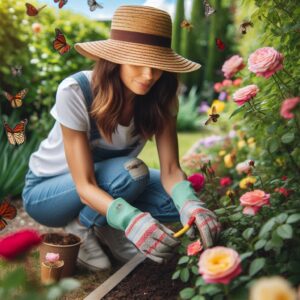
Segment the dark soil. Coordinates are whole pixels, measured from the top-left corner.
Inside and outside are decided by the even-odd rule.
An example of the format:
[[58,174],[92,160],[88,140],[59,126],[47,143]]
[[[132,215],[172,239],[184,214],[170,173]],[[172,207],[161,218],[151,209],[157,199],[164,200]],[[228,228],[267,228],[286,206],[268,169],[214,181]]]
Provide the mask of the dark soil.
[[43,235],[42,234],[42,238],[43,242],[56,245],[73,245],[78,243],[79,241],[80,243],[80,238],[79,238],[74,235],[69,233],[67,234],[60,233],[62,234],[54,233],[48,233]]
[[179,257],[177,256],[165,264],[158,264],[147,259],[140,265],[120,283],[102,299],[105,300],[116,300],[114,299],[131,300],[171,300],[178,299],[179,292],[187,286],[182,281],[178,280],[175,281],[171,279],[176,267]]

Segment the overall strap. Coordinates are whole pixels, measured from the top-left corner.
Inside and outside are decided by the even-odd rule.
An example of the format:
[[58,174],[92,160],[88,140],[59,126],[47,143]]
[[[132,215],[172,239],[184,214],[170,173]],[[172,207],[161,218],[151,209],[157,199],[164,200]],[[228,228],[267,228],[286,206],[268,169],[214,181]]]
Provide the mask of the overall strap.
[[91,108],[93,100],[93,98],[89,80],[88,79],[85,74],[81,71],[70,76],[73,78],[77,81],[81,89],[84,96],[85,101],[87,106],[87,110],[89,114],[90,125],[91,129],[91,135],[99,134],[97,127],[94,120],[91,118],[90,113]]

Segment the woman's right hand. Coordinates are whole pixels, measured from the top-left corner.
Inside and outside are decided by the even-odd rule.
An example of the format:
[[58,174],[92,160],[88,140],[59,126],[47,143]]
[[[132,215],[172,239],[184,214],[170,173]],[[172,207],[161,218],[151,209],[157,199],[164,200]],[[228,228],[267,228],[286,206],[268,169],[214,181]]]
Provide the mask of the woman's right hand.
[[174,248],[180,244],[179,240],[173,237],[173,231],[160,223],[147,212],[144,213],[132,206],[123,199],[118,197],[117,199],[113,200],[108,209],[106,217],[109,225],[114,228],[124,230],[127,238],[144,254],[152,260],[158,263],[161,263],[171,258],[175,254]]

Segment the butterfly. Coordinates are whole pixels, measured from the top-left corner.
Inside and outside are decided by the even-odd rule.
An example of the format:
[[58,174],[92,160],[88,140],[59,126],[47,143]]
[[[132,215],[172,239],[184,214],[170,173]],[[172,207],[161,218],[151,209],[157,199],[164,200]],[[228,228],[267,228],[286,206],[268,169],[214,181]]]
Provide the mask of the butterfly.
[[66,3],[67,5],[68,0],[54,0],[55,3],[59,2],[59,6],[60,10]]
[[240,25],[239,29],[242,34],[246,34],[247,32],[247,27],[253,27],[253,23],[250,21],[245,21]]
[[209,118],[208,119],[205,123],[205,125],[207,125],[212,122],[217,122],[217,121],[220,116],[220,115],[216,113],[216,109],[214,105],[212,108],[212,112],[213,113],[209,114]]
[[12,129],[5,121],[3,121],[5,130],[7,135],[8,140],[11,145],[21,145],[25,142],[26,138],[25,133],[25,128],[27,124],[27,119],[25,119],[21,121]]
[[211,6],[207,0],[203,0],[204,8],[205,12],[205,16],[207,17],[216,12],[216,10]]
[[189,32],[193,27],[193,25],[186,20],[183,20],[180,25],[181,27],[182,28],[186,28]]
[[0,205],[0,230],[2,230],[7,226],[7,222],[6,219],[11,220],[15,218],[17,213],[17,211],[16,207],[12,205],[7,201],[3,201]]
[[41,10],[47,6],[48,5],[45,5],[37,9],[36,7],[29,3],[25,3],[27,9],[26,12],[28,16],[34,16],[38,15],[38,14]]
[[13,76],[21,76],[22,74],[22,66],[20,65],[15,65],[17,66],[12,66],[11,68],[11,72]]
[[90,10],[90,11],[94,11],[98,8],[101,8],[99,9],[103,8],[102,4],[97,3],[97,1],[95,0],[88,0],[87,2],[89,6]]
[[62,55],[68,52],[71,48],[71,46],[67,44],[66,39],[62,32],[58,29],[57,28],[55,29],[56,35],[55,40],[53,42],[53,48],[59,52]]
[[223,51],[225,49],[225,45],[222,41],[221,39],[217,38],[216,39],[216,45],[220,51]]
[[21,107],[22,105],[22,100],[26,95],[28,91],[28,89],[23,89],[14,96],[10,94],[5,91],[3,91],[3,93],[6,98],[10,103],[13,108]]

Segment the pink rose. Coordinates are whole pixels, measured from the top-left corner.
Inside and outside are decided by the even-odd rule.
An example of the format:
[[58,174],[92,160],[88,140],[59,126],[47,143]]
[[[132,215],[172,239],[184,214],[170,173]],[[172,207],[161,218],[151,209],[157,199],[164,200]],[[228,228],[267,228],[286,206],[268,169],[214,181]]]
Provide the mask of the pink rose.
[[187,255],[189,256],[193,256],[198,254],[203,248],[203,246],[201,244],[200,240],[197,240],[197,241],[190,243],[187,247]]
[[195,173],[187,177],[187,180],[190,181],[195,191],[198,192],[202,189],[205,183],[205,178],[203,174],[199,173]]
[[247,159],[246,161],[239,163],[236,165],[236,169],[239,174],[246,173],[246,174],[249,173],[250,169],[251,171],[251,165],[250,167],[249,162]]
[[202,276],[203,280],[207,283],[217,283],[228,284],[231,280],[237,276],[242,272],[241,263],[241,259],[238,253],[234,250],[230,248],[219,246],[207,249],[200,255],[200,258],[198,264],[199,268],[199,272]]
[[284,118],[286,119],[290,119],[294,118],[294,114],[292,112],[295,107],[300,103],[300,97],[295,97],[293,98],[289,98],[284,100],[282,103],[280,111],[280,115]]
[[222,82],[222,85],[225,87],[229,87],[233,84],[232,80],[228,79],[224,79]]
[[265,47],[258,49],[249,56],[248,63],[248,69],[252,72],[256,74],[258,76],[264,76],[262,77],[268,78],[274,74],[277,71],[283,68],[283,59],[284,59],[283,55],[272,47]]
[[260,210],[262,206],[269,205],[270,205],[270,194],[268,194],[261,190],[256,190],[248,192],[247,192],[240,197],[240,204],[245,207],[243,211],[244,214],[253,215],[254,215]]
[[52,263],[53,263],[59,260],[60,256],[59,257],[59,253],[47,253],[45,257],[46,261]]
[[235,55],[233,56],[227,60],[225,62],[222,67],[222,71],[224,74],[225,78],[230,78],[245,67],[242,57],[239,56],[239,55]]
[[217,93],[221,92],[221,91],[223,87],[222,83],[218,82],[214,84],[214,89]]
[[220,178],[220,185],[223,187],[227,186],[232,184],[232,179],[229,177],[222,177],[224,178]]
[[240,106],[249,101],[254,97],[255,97],[259,90],[257,86],[258,85],[249,85],[247,86],[239,89],[233,94],[233,98],[236,103]]

